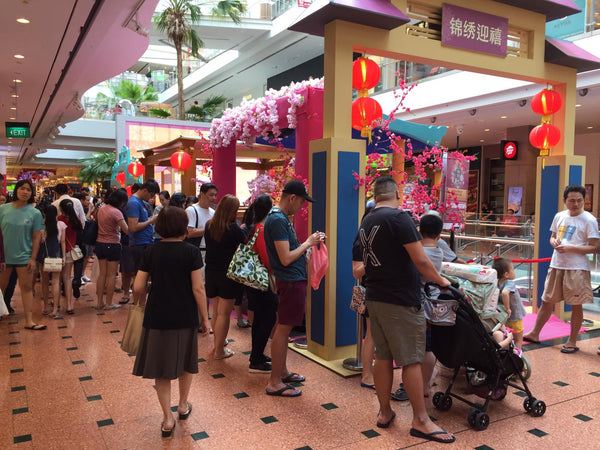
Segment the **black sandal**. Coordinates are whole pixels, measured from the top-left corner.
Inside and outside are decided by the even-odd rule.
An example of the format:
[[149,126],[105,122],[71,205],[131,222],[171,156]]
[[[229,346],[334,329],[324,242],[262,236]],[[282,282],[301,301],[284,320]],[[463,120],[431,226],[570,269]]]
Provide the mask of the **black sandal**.
[[188,408],[187,412],[183,413],[179,413],[178,417],[180,421],[181,420],[187,420],[189,416],[192,411],[192,404],[188,402],[187,404]]

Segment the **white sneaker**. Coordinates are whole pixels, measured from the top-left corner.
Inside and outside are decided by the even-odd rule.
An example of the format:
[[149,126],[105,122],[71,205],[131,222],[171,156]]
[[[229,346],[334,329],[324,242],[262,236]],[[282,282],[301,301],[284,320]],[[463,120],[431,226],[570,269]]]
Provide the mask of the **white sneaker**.
[[82,281],[85,282],[89,282],[92,280],[85,275],[82,276]]

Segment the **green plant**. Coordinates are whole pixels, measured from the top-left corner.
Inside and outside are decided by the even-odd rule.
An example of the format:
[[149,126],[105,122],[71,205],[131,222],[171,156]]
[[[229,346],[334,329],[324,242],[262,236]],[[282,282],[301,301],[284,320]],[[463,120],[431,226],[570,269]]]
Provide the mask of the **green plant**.
[[111,92],[111,96],[108,96],[102,93],[98,93],[96,99],[98,102],[106,104],[109,109],[113,109],[115,107],[119,100],[126,99],[131,101],[134,105],[138,106],[143,102],[158,101],[158,94],[153,86],[149,86],[143,87],[129,80],[123,80],[116,86],[112,86],[107,81],[106,83]]
[[[202,40],[192,26],[198,24],[202,15],[201,7],[204,3],[199,4],[191,0],[168,0],[166,9],[156,15],[154,21],[158,29],[166,33],[168,39],[173,42],[176,51],[177,61],[178,110],[178,120],[184,120],[183,75],[183,66],[182,49],[184,45],[190,48],[191,55],[197,58],[200,48],[204,45]],[[245,4],[238,0],[221,0],[211,9],[211,14],[218,17],[229,17],[236,24],[241,22],[241,16],[246,10]]]
[[148,111],[149,116],[152,116],[162,118],[166,118],[171,116],[171,114],[167,111],[161,108],[150,108]]
[[202,105],[194,105],[190,107],[187,111],[188,114],[193,114],[197,116],[200,121],[207,119],[209,117],[214,117],[217,108],[227,101],[227,97],[220,95],[213,95],[208,98]]
[[79,171],[78,175],[83,184],[92,184],[110,178],[112,173],[112,169],[116,163],[115,154],[110,152],[105,153],[95,153],[89,157],[79,159],[79,163],[85,165]]

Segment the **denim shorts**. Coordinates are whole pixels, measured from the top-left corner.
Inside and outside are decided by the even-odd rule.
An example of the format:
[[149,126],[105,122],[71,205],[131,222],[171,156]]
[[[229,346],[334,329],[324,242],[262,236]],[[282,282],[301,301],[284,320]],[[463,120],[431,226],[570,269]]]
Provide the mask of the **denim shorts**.
[[107,260],[112,262],[120,260],[121,256],[121,243],[103,243],[97,242],[94,251],[99,261],[100,260]]

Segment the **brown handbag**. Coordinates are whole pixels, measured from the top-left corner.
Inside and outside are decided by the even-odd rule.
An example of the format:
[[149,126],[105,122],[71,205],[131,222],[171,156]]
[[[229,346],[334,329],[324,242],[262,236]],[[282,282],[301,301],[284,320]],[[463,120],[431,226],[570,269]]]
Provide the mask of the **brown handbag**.
[[145,309],[145,306],[135,305],[130,305],[121,345],[121,349],[130,354],[137,354],[142,332]]

